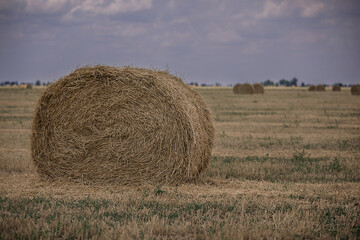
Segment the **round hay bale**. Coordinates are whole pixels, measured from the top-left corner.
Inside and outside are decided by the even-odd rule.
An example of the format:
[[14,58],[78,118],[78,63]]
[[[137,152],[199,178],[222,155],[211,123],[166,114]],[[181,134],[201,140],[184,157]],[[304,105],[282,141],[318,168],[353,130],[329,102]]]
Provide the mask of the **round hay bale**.
[[325,86],[321,84],[320,84],[316,86],[316,91],[325,91]]
[[33,88],[32,84],[27,84],[26,87],[26,89],[32,89]]
[[195,180],[207,168],[211,154],[214,136],[214,131],[209,110],[201,97],[196,91],[191,89],[178,78],[164,71],[158,71],[141,68],[126,67],[122,68],[102,66],[80,68],[50,85],[43,93],[38,101],[32,127],[31,148],[33,161],[39,174],[48,179],[66,179],[71,181],[100,184],[107,183],[113,183],[122,185],[146,183],[153,184],[175,184]]
[[316,87],[313,85],[311,85],[308,87],[308,91],[316,91]]
[[235,94],[239,94],[239,89],[241,85],[242,84],[237,83],[239,84],[235,84],[233,88],[233,93]]
[[358,85],[353,85],[351,88],[351,95],[360,95],[360,84],[356,84]]
[[341,87],[339,85],[335,84],[332,88],[332,91],[341,91]]
[[257,83],[253,85],[254,89],[254,93],[257,94],[264,94],[264,86],[263,88],[262,84]]
[[244,83],[246,84],[242,84],[238,89],[238,94],[253,94],[255,91],[254,86],[248,83]]

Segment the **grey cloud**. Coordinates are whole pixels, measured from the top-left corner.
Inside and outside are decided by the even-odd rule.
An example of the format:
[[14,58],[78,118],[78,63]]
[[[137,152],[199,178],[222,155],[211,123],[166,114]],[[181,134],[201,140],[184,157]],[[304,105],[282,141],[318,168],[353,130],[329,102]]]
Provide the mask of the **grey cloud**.
[[183,74],[187,81],[234,83],[240,81],[263,81],[269,78],[274,79],[297,77],[302,81],[309,82],[333,81],[353,82],[360,73],[356,66],[360,64],[359,29],[359,5],[353,0],[332,1],[318,0],[270,0],[245,1],[231,0],[194,0],[161,0],[153,1],[147,0],[79,1],[71,0],[55,1],[35,0],[31,6],[25,4],[25,0],[6,1],[11,5],[0,4],[0,32],[5,34],[0,34],[0,80],[36,78],[53,80],[57,76],[65,74],[78,65],[93,64],[128,65],[160,68],[167,65],[172,71]]
[[85,0],[79,4],[75,4],[71,9],[64,17],[65,20],[71,21],[78,12],[92,15],[114,15],[119,13],[134,12],[146,9],[150,9],[152,6],[152,0],[118,0],[108,1],[100,0],[102,1],[96,0]]

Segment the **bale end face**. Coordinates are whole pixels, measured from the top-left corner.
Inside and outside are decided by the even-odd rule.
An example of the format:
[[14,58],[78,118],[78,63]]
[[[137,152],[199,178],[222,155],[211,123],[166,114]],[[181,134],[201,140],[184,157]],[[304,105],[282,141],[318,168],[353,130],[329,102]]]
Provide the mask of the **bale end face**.
[[351,95],[360,95],[360,84],[359,84],[352,86],[351,89]]
[[235,84],[233,88],[233,93],[235,94],[239,94],[239,90],[241,86],[241,84]]
[[318,91],[326,91],[325,86],[321,84],[320,84],[318,85],[317,85],[315,90]]
[[253,94],[255,93],[255,89],[254,89],[253,85],[249,84],[250,83],[246,83],[241,85],[240,86],[238,89],[238,94]]
[[93,66],[80,68],[49,86],[44,92],[38,101],[32,127],[31,148],[33,161],[39,174],[48,179],[61,179],[99,184],[112,183],[123,185],[147,183],[154,184],[176,184],[194,180],[205,170],[208,165],[213,144],[214,132],[209,110],[200,95],[191,89],[178,78],[166,72],[132,67],[119,68],[104,66]]
[[316,91],[316,87],[313,85],[311,85],[308,87],[308,91]]
[[264,88],[262,84],[257,83],[253,85],[254,89],[254,93],[257,94],[264,94]]

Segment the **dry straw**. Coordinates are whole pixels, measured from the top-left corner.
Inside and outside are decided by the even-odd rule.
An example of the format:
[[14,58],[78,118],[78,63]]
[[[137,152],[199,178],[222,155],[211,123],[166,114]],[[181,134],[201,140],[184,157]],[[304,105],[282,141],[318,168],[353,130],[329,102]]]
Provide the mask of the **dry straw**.
[[237,83],[239,84],[235,84],[233,88],[233,93],[235,94],[239,94],[239,89],[241,86],[241,84]]
[[27,84],[26,87],[28,89],[32,89],[34,87],[30,84]]
[[237,94],[253,94],[255,91],[254,87],[252,87],[254,86],[248,83],[244,83],[246,84],[236,84],[233,89],[233,92]]
[[257,83],[253,85],[254,89],[254,93],[257,94],[264,94],[264,88],[262,84]]
[[360,84],[356,84],[358,85],[353,85],[351,88],[351,95],[360,95]]
[[316,87],[313,85],[311,85],[308,87],[308,91],[316,91]]
[[33,122],[31,143],[32,157],[39,174],[48,179],[67,179],[73,181],[98,184],[111,183],[124,185],[145,183],[156,184],[175,184],[195,180],[208,166],[213,144],[214,132],[209,110],[200,95],[183,83],[181,79],[166,72],[139,68],[126,67],[122,68],[103,66],[81,67],[49,86],[38,101]]
[[341,87],[339,85],[335,84],[332,88],[332,91],[341,91]]
[[316,91],[325,91],[325,86],[321,84],[320,84],[316,86]]

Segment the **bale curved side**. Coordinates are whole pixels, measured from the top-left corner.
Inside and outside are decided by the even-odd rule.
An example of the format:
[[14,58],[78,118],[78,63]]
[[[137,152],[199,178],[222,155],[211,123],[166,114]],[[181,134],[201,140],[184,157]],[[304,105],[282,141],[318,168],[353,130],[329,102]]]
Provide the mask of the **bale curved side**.
[[316,87],[313,85],[311,85],[308,87],[308,91],[316,91]]
[[253,85],[254,89],[254,93],[257,94],[264,94],[264,88],[262,84],[257,83]]
[[341,87],[339,85],[335,84],[332,88],[332,91],[341,91]]
[[351,88],[351,95],[360,95],[360,84],[356,84],[358,85],[353,85]]
[[248,84],[250,83],[246,83],[244,84],[243,84],[239,87],[238,92],[240,94],[254,94],[255,90],[253,86],[254,85]]
[[210,159],[214,136],[214,131],[209,110],[200,95],[183,83],[181,79],[171,75],[167,72],[131,67],[120,68],[104,66],[93,66],[80,68],[49,86],[44,92],[38,102],[33,122],[31,144],[32,158],[40,175],[50,179],[65,179],[93,183],[116,183],[121,185],[146,183],[155,184],[176,184],[196,179],[207,167]]
[[241,84],[237,83],[239,84],[235,84],[233,88],[233,93],[235,94],[239,94],[239,89],[241,86]]
[[326,90],[324,85],[320,84],[316,86],[316,91],[325,91]]

